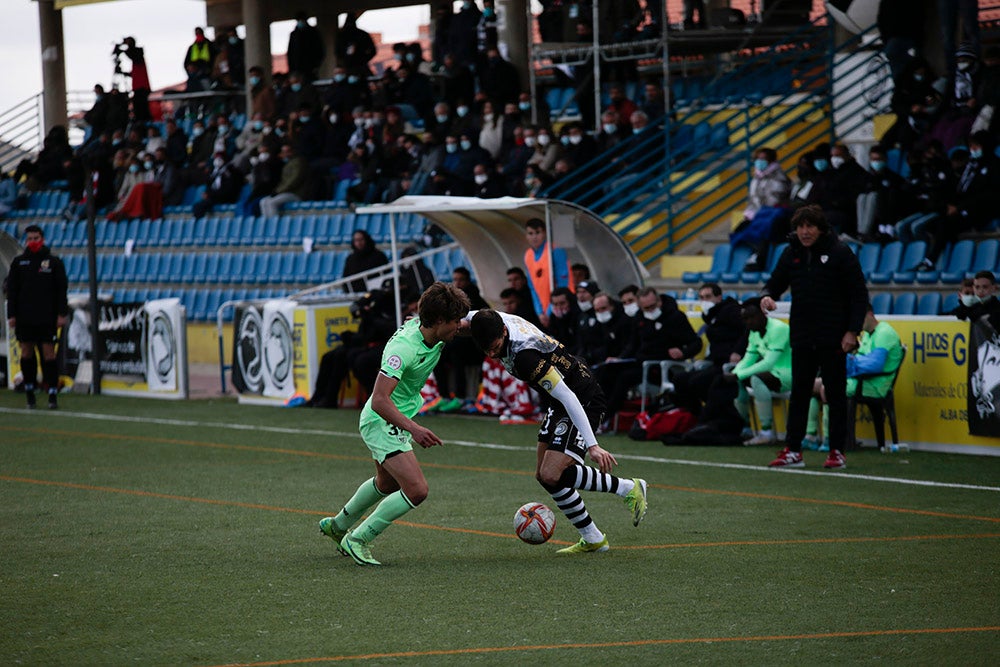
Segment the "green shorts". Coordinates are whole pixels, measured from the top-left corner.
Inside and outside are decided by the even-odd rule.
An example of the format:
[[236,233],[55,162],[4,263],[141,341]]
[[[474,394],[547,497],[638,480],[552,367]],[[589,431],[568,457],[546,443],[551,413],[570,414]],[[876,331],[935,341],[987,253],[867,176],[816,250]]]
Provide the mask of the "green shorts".
[[412,451],[412,435],[408,432],[380,418],[360,424],[360,433],[365,443],[372,453],[372,457],[381,464],[392,453]]

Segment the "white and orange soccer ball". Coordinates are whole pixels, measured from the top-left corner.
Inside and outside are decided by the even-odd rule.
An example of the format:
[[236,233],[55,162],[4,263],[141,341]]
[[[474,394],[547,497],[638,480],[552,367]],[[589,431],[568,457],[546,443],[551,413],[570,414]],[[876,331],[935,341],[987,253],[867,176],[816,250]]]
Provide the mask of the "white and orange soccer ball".
[[515,514],[513,523],[516,535],[523,541],[529,544],[541,544],[549,540],[553,534],[556,522],[554,513],[544,503],[530,502],[521,506]]

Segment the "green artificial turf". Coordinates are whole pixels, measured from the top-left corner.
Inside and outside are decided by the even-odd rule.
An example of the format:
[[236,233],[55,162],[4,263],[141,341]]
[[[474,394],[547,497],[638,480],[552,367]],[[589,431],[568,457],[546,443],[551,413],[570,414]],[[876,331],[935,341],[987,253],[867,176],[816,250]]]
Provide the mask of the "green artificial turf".
[[240,406],[230,400],[175,402],[67,395],[58,412],[21,410],[24,396],[2,391],[0,402],[0,664],[79,665],[365,664],[408,665],[920,664],[993,665],[1000,650],[1000,458],[910,452],[904,455],[853,452],[843,473],[822,472],[823,454],[806,452],[807,474],[765,469],[774,452],[759,448],[669,448],[610,435],[601,442],[619,457],[618,474],[649,480],[650,511],[637,529],[618,497],[584,492],[591,513],[612,542],[610,553],[569,557],[553,553],[578,536],[560,513],[551,543],[529,547],[512,536],[513,511],[526,501],[552,502],[533,479],[535,427],[503,426],[488,418],[441,416],[424,420],[447,444],[417,453],[431,487],[428,500],[381,536],[372,549],[384,568],[358,568],[317,531],[317,520],[336,511],[373,469],[356,432],[358,412]]

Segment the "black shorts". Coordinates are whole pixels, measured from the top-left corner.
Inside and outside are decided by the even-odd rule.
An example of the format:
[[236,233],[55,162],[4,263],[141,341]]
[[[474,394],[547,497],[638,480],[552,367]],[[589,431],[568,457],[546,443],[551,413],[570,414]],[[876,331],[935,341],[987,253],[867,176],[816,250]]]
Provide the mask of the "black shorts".
[[[559,401],[552,401],[538,432],[538,441],[546,444],[548,450],[564,453],[581,463],[584,463],[586,447],[582,437],[563,406]],[[606,407],[602,401],[594,401],[584,405],[588,420],[595,433],[604,419]]]
[[55,324],[49,325],[38,325],[22,324],[18,322],[14,331],[14,336],[20,343],[56,343],[57,326]]

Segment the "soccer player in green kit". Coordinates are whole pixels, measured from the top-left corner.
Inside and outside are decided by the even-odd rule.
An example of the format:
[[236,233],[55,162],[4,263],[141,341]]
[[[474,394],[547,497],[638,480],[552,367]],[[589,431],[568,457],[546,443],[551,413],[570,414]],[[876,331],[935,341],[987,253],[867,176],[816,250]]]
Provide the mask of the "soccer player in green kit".
[[[427,497],[428,485],[412,448],[413,441],[426,449],[443,443],[431,430],[412,421],[422,405],[420,391],[439,360],[443,346],[455,337],[470,306],[466,294],[451,285],[435,281],[421,296],[418,306],[418,317],[407,321],[389,340],[383,353],[381,368],[370,397],[360,414],[360,432],[375,461],[376,474],[361,485],[337,516],[321,519],[320,532],[336,541],[341,552],[352,557],[358,565],[381,565],[371,554],[370,543],[396,520],[420,504]],[[374,511],[356,528],[350,529],[376,503]]]

